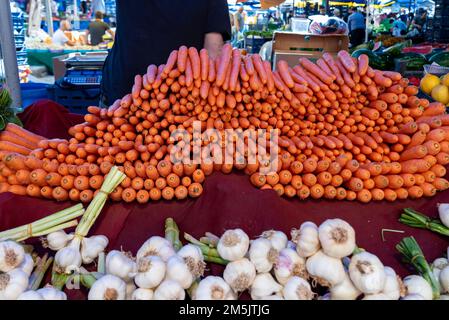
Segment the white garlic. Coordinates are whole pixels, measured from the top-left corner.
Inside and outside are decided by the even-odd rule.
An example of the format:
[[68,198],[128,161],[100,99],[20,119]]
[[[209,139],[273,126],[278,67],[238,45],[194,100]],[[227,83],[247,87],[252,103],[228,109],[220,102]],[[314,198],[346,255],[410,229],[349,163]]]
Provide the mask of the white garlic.
[[235,292],[240,292],[244,291],[249,288],[252,284],[256,276],[256,269],[253,263],[246,258],[242,258],[228,263],[223,273],[223,278],[230,286]]
[[173,255],[167,262],[166,271],[166,279],[175,281],[179,283],[183,289],[188,289],[192,284],[195,279],[194,275],[193,275],[188,266],[185,262],[184,259],[177,255]]
[[446,266],[446,267],[442,269],[439,275],[439,280],[440,286],[442,290],[444,293],[448,293],[449,291],[449,266]]
[[171,280],[164,280],[157,288],[154,292],[154,296],[153,297],[154,300],[184,300],[185,298],[185,291],[178,282]]
[[154,295],[154,294],[153,290],[149,289],[148,289],[138,288],[140,289],[136,289],[132,294],[131,300],[152,300]]
[[421,295],[416,293],[414,294],[410,294],[402,298],[401,300],[427,300]]
[[297,276],[293,276],[288,280],[283,289],[283,297],[287,300],[312,300],[315,294],[312,292],[310,284],[306,280],[302,278]]
[[305,264],[305,259],[299,256],[295,250],[289,248],[285,248],[280,251],[278,256],[274,265],[274,272],[276,279],[281,285],[285,285],[289,279],[293,276],[297,276],[306,279],[308,278],[308,276]]
[[159,256],[166,263],[170,257],[176,254],[171,242],[166,239],[159,236],[153,236],[147,240],[140,248],[137,253],[136,257],[139,259],[146,256]]
[[105,262],[106,269],[106,273],[109,274],[114,275],[122,279],[126,282],[133,278],[137,272],[137,267],[136,262],[123,252],[115,250],[111,250],[106,257],[106,264]]
[[318,228],[315,223],[307,221],[303,223],[300,227],[300,229],[293,229],[291,232],[292,241],[296,244],[296,250],[300,256],[306,258],[311,256],[315,254],[320,248],[320,243],[318,235]]
[[440,298],[437,300],[449,300],[449,295],[440,295]]
[[271,243],[271,245],[275,250],[279,251],[287,247],[288,239],[284,232],[274,230],[270,230],[262,233],[261,237],[268,239]]
[[243,258],[246,254],[248,250],[249,246],[249,238],[247,234],[243,230],[239,229],[234,229],[232,230],[227,230],[221,237],[217,245],[217,249],[220,256],[224,259],[230,261],[234,261]]
[[161,283],[165,276],[166,270],[166,265],[160,257],[156,256],[149,256],[141,258],[137,262],[137,273],[134,279],[135,283],[139,288],[152,289],[156,287]]
[[15,269],[5,273],[0,273],[0,300],[16,300],[27,288],[29,279],[27,275],[21,269]]
[[337,218],[338,219],[329,219],[325,221],[319,226],[318,231],[319,238],[322,250],[326,255],[336,258],[342,258],[351,254],[354,250],[356,246],[355,239],[355,232],[351,225],[345,221]]
[[80,251],[80,246],[81,242],[79,237],[75,237],[67,246],[57,251],[55,258],[55,263],[60,272],[69,274],[73,271],[78,271],[82,263],[82,259]]
[[46,287],[37,290],[36,292],[42,296],[44,300],[67,300],[67,295],[62,291],[55,288],[51,286],[44,286]]
[[422,277],[417,275],[410,275],[406,277],[403,280],[404,285],[407,291],[407,295],[404,299],[408,296],[415,294],[421,295],[423,299],[427,300],[431,300],[433,299],[433,295],[432,288],[428,282]]
[[275,294],[273,295],[272,295],[264,297],[259,298],[256,300],[284,300],[284,299],[281,295]]
[[396,273],[391,267],[386,266],[385,265],[384,270],[386,277],[384,287],[382,291],[382,294],[384,294],[388,296],[391,300],[397,300],[402,296],[405,294],[405,289],[403,286],[402,281],[398,275]]
[[197,278],[203,275],[206,264],[205,264],[203,255],[199,247],[192,244],[187,244],[180,249],[177,253],[178,256],[182,258],[192,274],[196,278]]
[[345,274],[344,280],[340,283],[330,288],[330,299],[333,300],[355,300],[361,295],[361,291],[356,288],[350,279],[348,274]]
[[67,246],[68,243],[74,238],[74,234],[68,234],[64,231],[63,230],[59,230],[51,233],[47,235],[47,236],[44,243],[44,247],[47,247],[52,250],[57,251]]
[[265,297],[281,292],[283,288],[280,284],[276,282],[270,273],[259,273],[254,280],[250,290],[251,298],[254,300],[258,300]]
[[137,288],[133,281],[130,281],[126,283],[126,287],[125,300],[133,300],[132,297],[133,293]]
[[357,288],[361,291],[366,294],[374,294],[379,293],[383,290],[385,283],[386,277],[383,264],[378,258],[378,257],[370,253],[364,251],[360,253],[353,255],[351,262],[349,266],[349,275],[352,281]]
[[370,294],[366,295],[361,299],[364,300],[393,300],[387,295],[382,293],[379,293],[375,294]]
[[225,282],[223,278],[215,276],[208,276],[200,281],[196,290],[195,299],[198,300],[235,300],[235,296],[230,286]]
[[318,297],[317,300],[331,300],[331,294],[328,292],[323,295]]
[[447,227],[449,227],[449,204],[445,203],[441,203],[437,205],[438,207],[438,209],[439,217],[442,223]]
[[20,296],[16,299],[19,300],[44,300],[43,296],[41,294],[36,291],[30,290],[28,290],[19,295]]
[[32,256],[29,254],[25,254],[24,258],[22,262],[17,268],[22,270],[23,271],[29,276],[30,276],[34,268],[34,262]]
[[278,256],[278,251],[273,248],[270,241],[264,238],[259,238],[251,241],[251,245],[249,251],[249,257],[250,261],[254,264],[258,273],[270,272]]
[[102,235],[97,235],[89,238],[85,237],[83,238],[81,246],[81,254],[83,263],[86,264],[92,263],[99,255],[100,253],[104,251],[107,246],[109,241],[107,237]]
[[[448,267],[449,263],[447,259],[445,258],[436,258],[431,265],[432,271],[435,277],[435,279],[439,279],[440,278],[440,274],[443,268],[444,269],[447,265]],[[444,293],[445,291],[442,284],[440,282],[440,293]]]
[[8,272],[18,267],[22,262],[25,256],[25,252],[23,247],[17,243],[8,239],[7,241],[0,241],[0,272]]
[[313,280],[319,284],[326,287],[331,287],[337,285],[343,281],[345,277],[345,271],[342,263],[340,259],[335,258],[325,255],[322,250],[320,250],[306,260],[306,267],[307,271]]
[[88,300],[126,300],[126,290],[127,284],[120,278],[114,275],[107,274],[99,279],[100,280],[95,281],[90,290],[88,296]]

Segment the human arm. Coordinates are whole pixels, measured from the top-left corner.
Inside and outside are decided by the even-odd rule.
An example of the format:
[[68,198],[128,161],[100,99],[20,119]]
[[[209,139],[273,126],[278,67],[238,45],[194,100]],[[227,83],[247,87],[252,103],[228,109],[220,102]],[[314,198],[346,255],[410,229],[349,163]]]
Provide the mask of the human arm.
[[85,32],[85,36],[84,34],[85,39],[85,43],[90,45],[91,44],[89,40],[89,36],[90,32],[88,28]]
[[224,44],[224,42],[223,37],[221,33],[214,32],[208,33],[206,33],[204,43],[204,48],[207,49],[210,57],[215,58],[219,55]]
[[105,31],[108,32],[111,36],[114,41],[115,36],[115,32],[111,29],[110,28],[107,30]]
[[226,0],[209,0],[208,15],[208,19],[206,29],[205,31],[204,44],[203,46],[208,50],[210,56],[213,58],[217,57],[219,55],[224,42],[230,39],[231,32],[231,28],[229,16],[228,5]]

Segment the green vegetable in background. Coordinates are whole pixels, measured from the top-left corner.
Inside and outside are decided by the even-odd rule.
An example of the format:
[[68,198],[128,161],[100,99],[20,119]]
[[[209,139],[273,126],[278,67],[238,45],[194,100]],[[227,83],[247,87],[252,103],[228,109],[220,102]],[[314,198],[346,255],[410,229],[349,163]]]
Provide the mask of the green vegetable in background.
[[12,123],[16,124],[20,126],[24,126],[23,125],[20,120],[16,115],[15,109],[11,107],[12,103],[12,99],[9,92],[5,86],[0,86],[0,130],[3,130],[6,126],[7,123]]

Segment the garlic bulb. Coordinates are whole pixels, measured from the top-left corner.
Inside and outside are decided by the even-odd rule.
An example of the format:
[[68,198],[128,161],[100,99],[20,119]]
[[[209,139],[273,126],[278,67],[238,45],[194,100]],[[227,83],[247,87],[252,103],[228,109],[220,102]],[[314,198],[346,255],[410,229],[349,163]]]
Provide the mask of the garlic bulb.
[[289,279],[293,276],[297,276],[306,279],[308,278],[308,276],[305,264],[305,259],[299,256],[295,250],[287,248],[285,248],[280,251],[278,256],[274,265],[274,272],[276,279],[281,285],[285,285]]
[[44,241],[44,247],[48,247],[52,250],[57,251],[67,246],[68,243],[74,238],[74,234],[67,234],[65,231],[61,230],[60,231],[56,231],[51,233],[47,235],[46,239]]
[[261,237],[268,239],[271,243],[271,245],[275,250],[279,251],[287,247],[288,239],[284,232],[279,231],[271,230],[270,230],[262,233]]
[[122,279],[114,275],[109,274],[100,278],[99,280],[95,281],[90,290],[88,296],[88,300],[125,300],[126,296],[126,289],[127,285]]
[[349,277],[350,276],[346,273],[345,272],[344,280],[340,283],[330,288],[330,299],[333,300],[355,300],[361,295],[361,291],[356,288]]
[[349,275],[351,279],[355,286],[361,291],[366,294],[374,294],[379,293],[383,290],[385,283],[386,276],[382,262],[378,258],[378,257],[370,253],[366,252],[362,252],[357,254],[353,255],[351,262],[349,266]]
[[152,300],[154,295],[154,294],[153,290],[149,289],[148,289],[138,288],[140,289],[136,289],[132,294],[131,300]]
[[312,292],[310,284],[306,280],[302,278],[297,276],[292,276],[286,283],[283,289],[283,295],[286,300],[312,300],[315,294]]
[[205,264],[203,255],[199,247],[191,244],[187,244],[180,249],[177,253],[178,256],[182,258],[192,274],[196,278],[197,278],[203,275],[206,264]]
[[185,291],[178,282],[171,280],[164,280],[158,287],[154,292],[153,300],[184,300],[185,298]]
[[6,241],[0,241],[0,272],[8,272],[18,267],[22,262],[25,256],[25,252],[23,247],[17,243],[13,241],[8,240]]
[[62,291],[55,288],[51,286],[44,286],[46,287],[37,290],[36,292],[42,296],[44,300],[67,300],[67,298],[66,294]]
[[430,285],[423,277],[416,275],[409,275],[403,279],[403,282],[405,286],[407,291],[407,295],[404,299],[408,296],[415,294],[421,295],[423,299],[428,300],[432,300],[433,298],[433,294],[432,289]]
[[386,266],[385,268],[384,266],[384,270],[386,277],[384,287],[382,291],[382,294],[384,294],[388,296],[391,300],[398,300],[400,297],[405,295],[405,289],[404,287],[401,279],[391,267]]
[[156,287],[161,283],[165,276],[166,270],[166,265],[160,257],[156,256],[148,256],[142,258],[138,260],[137,265],[137,273],[134,279],[135,283],[139,288],[152,289]]
[[[444,269],[447,265],[448,267],[449,263],[447,259],[445,258],[438,258],[434,260],[431,266],[432,270],[433,273],[436,279],[438,279],[440,278],[440,274],[443,268]],[[442,284],[440,282],[440,293],[444,293],[445,291]]]
[[254,280],[250,290],[251,298],[254,300],[259,300],[265,297],[281,292],[283,288],[280,284],[276,282],[270,273],[259,273]]
[[440,285],[441,288],[444,293],[448,293],[449,291],[449,266],[447,266],[443,269],[442,269],[439,275],[439,279]]
[[306,264],[307,273],[308,272],[312,279],[322,286],[331,287],[337,285],[343,281],[345,277],[345,271],[342,263],[340,259],[335,258],[325,255],[321,249],[312,256],[307,259]]
[[249,288],[252,284],[256,276],[256,269],[253,263],[246,258],[242,258],[228,263],[223,273],[223,278],[230,286],[235,292],[242,292]]
[[437,205],[438,207],[438,209],[439,217],[442,223],[447,227],[449,227],[449,204],[445,203],[441,203]]
[[30,291],[26,291],[19,295],[20,296],[16,299],[19,300],[44,300],[43,296],[39,293],[37,291],[29,290]]
[[80,246],[81,242],[79,237],[75,237],[67,246],[61,249],[56,253],[55,258],[55,262],[57,269],[60,273],[65,273],[69,274],[73,271],[78,271],[82,263],[82,259],[80,251]]
[[217,249],[220,256],[224,259],[230,261],[234,261],[243,258],[247,252],[249,247],[249,238],[247,234],[243,230],[239,229],[235,229],[231,230],[227,230],[221,237],[217,245]]
[[16,300],[27,288],[29,279],[27,275],[22,270],[18,269],[14,269],[6,273],[0,273],[0,300]]
[[101,252],[105,252],[104,251],[107,246],[109,241],[107,237],[102,235],[97,235],[89,238],[85,237],[83,238],[81,246],[81,254],[83,263],[86,264],[92,263],[98,256]]
[[440,298],[437,300],[449,300],[449,295],[440,295]]
[[337,218],[338,219],[329,219],[325,221],[319,226],[318,230],[318,234],[322,249],[323,252],[327,255],[336,258],[342,258],[351,254],[354,250],[356,246],[355,239],[355,232],[351,225],[345,221]]
[[153,236],[147,240],[140,248],[137,253],[136,257],[138,259],[142,258],[146,256],[159,256],[165,263],[171,256],[175,255],[175,251],[173,247],[171,242],[166,239],[159,236]]
[[198,300],[235,300],[235,297],[230,286],[225,281],[223,278],[215,276],[208,276],[200,281],[196,290],[195,299]]
[[23,271],[29,276],[30,276],[34,268],[34,262],[32,256],[29,254],[25,254],[24,258],[22,262],[17,268],[22,270]]
[[132,300],[132,297],[133,293],[137,288],[133,281],[132,283],[132,281],[126,283],[126,287],[125,300]]
[[269,272],[273,268],[273,264],[275,263],[279,253],[272,247],[271,242],[267,239],[263,238],[259,238],[252,241],[249,251],[249,257],[250,261],[254,264],[258,273]]
[[296,244],[296,250],[300,256],[306,258],[311,256],[315,254],[320,248],[320,243],[318,235],[318,228],[315,223],[311,222],[304,222],[301,226],[299,230],[293,229],[291,232],[292,241]]
[[183,289],[188,289],[192,284],[195,279],[194,275],[193,275],[188,266],[184,261],[184,259],[177,255],[173,255],[167,262],[166,271],[166,279],[175,281],[179,283]]
[[114,275],[122,279],[126,282],[133,278],[137,272],[137,266],[135,262],[129,256],[122,252],[115,250],[111,250],[106,257],[106,273],[109,274]]
[[281,295],[275,294],[273,295],[272,295],[264,297],[259,298],[256,300],[284,300],[284,299]]
[[414,294],[410,294],[402,298],[401,300],[427,300],[421,295],[416,293]]
[[382,293],[379,293],[375,294],[370,294],[366,295],[361,299],[364,300],[393,300],[387,295]]

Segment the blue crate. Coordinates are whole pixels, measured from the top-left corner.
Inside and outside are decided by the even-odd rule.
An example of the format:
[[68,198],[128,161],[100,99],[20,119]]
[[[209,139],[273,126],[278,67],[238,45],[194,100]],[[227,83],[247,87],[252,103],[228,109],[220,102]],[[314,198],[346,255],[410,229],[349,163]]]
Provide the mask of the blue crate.
[[31,83],[24,83],[20,84],[21,92],[22,104],[23,108],[27,107],[38,100],[44,99],[48,99],[49,98],[47,90],[47,84],[35,83],[29,82]]
[[49,98],[64,106],[68,108],[71,113],[82,114],[87,114],[87,106],[97,105],[99,104],[100,96],[100,88],[91,88],[81,89],[75,88],[71,89],[62,88],[56,85],[47,87]]

